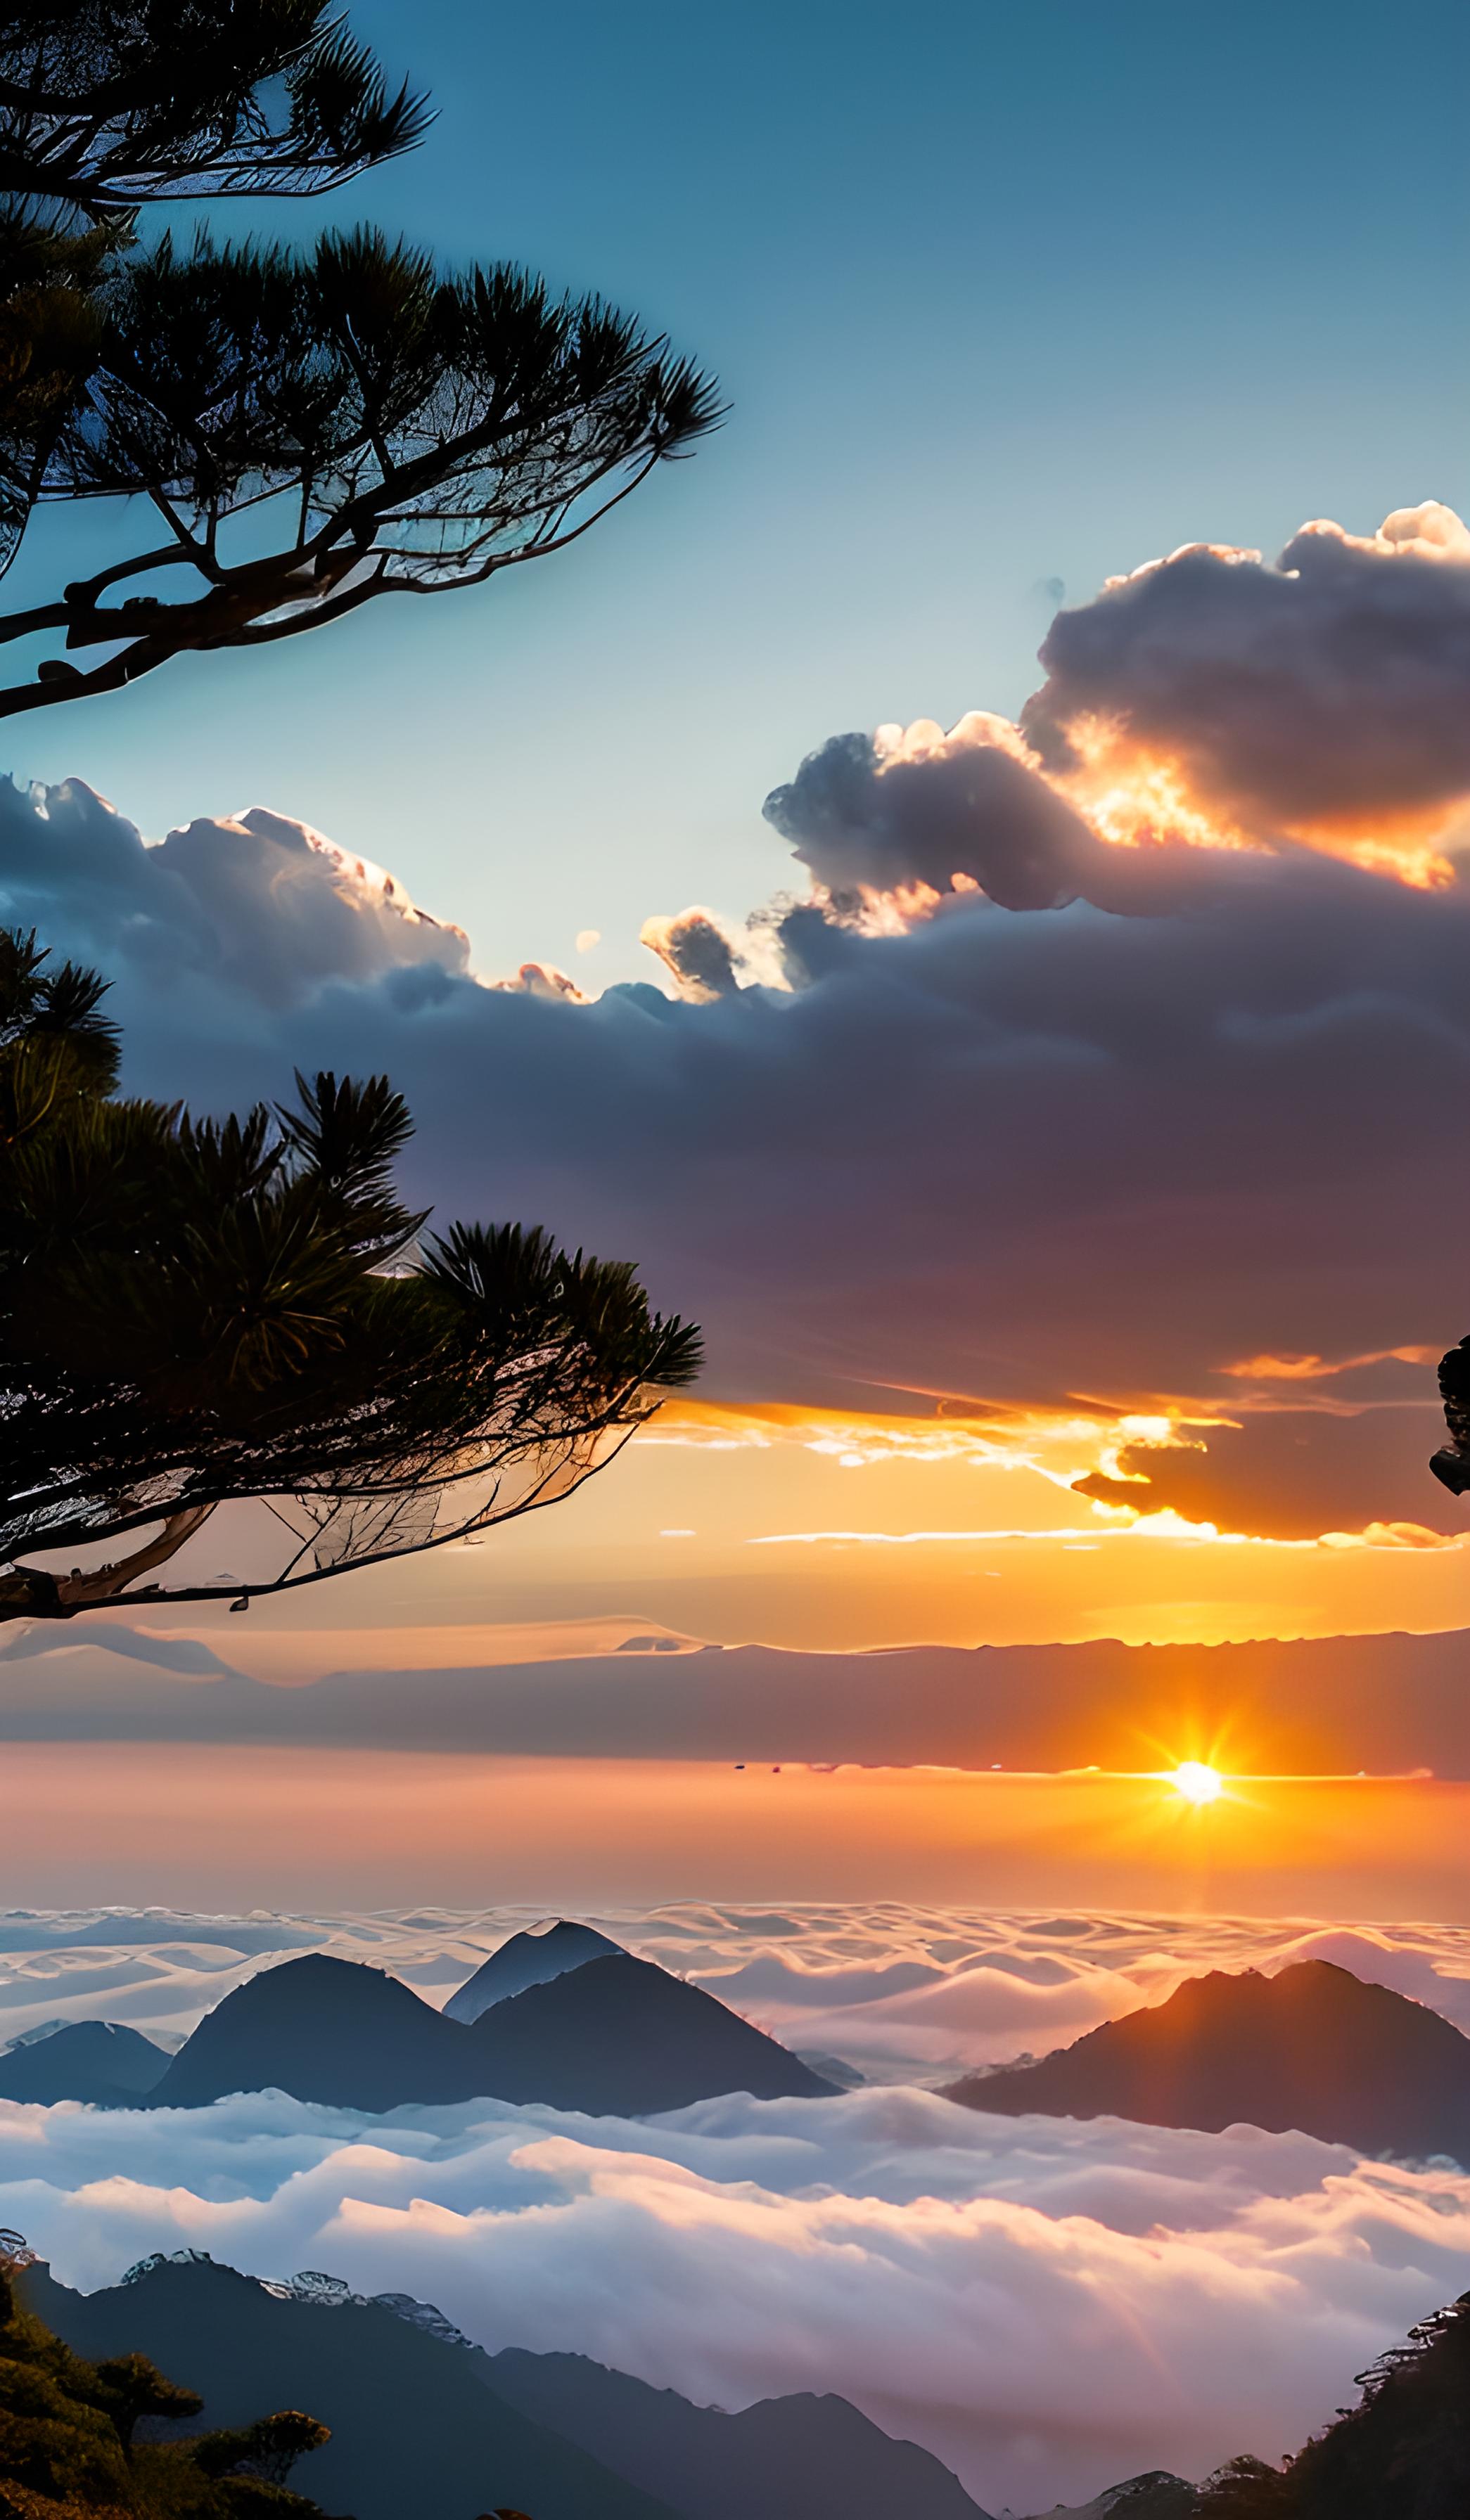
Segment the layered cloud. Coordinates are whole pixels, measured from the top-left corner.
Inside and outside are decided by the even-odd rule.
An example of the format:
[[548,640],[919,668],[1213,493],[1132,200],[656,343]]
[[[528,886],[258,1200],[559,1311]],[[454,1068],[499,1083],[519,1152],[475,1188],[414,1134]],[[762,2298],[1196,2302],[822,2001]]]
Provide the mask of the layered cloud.
[[1042,654],[1048,678],[1017,728],[992,717],[835,739],[769,803],[810,884],[737,931],[704,908],[647,924],[666,983],[616,987],[588,1006],[556,974],[528,966],[508,987],[476,980],[460,931],[426,919],[391,880],[276,815],[195,824],[155,848],[81,788],[0,795],[0,907],[115,973],[133,1085],[217,1102],[282,1090],[293,1065],[390,1068],[419,1116],[412,1188],[447,1211],[538,1218],[571,1241],[638,1259],[659,1297],[705,1322],[714,1398],[965,1421],[979,1457],[1066,1470],[1084,1521],[1154,1515],[1297,1543],[1338,1533],[1401,1546],[1457,1530],[1456,1509],[1425,1471],[1437,1420],[1430,1359],[1460,1330],[1470,1193],[1457,1152],[1470,1062],[1470,893],[1443,855],[1470,789],[1470,538],[1446,510],[1404,511],[1370,539],[1313,525],[1276,562],[1202,547],[1151,565],[1057,619]]
[[[476,1758],[777,1763],[896,1772],[928,1765],[971,1775],[1051,1776],[1090,1768],[1118,1778],[1162,1769],[1198,1750],[1246,1777],[1470,1779],[1470,1718],[1465,1631],[1132,1646],[1101,1637],[1075,1643],[902,1646],[850,1651],[752,1644],[680,1650],[592,1651],[548,1659],[489,1659],[481,1627],[286,1633],[302,1688],[226,1668],[200,1642],[112,1625],[36,1623],[0,1661],[0,1743],[274,1746],[296,1756],[375,1751]],[[789,1542],[755,1562],[837,1562],[847,1584],[858,1544]],[[936,1555],[866,1534],[865,1555],[905,1555],[921,1587]],[[281,1631],[253,1631],[246,1656],[268,1671]],[[940,1535],[951,1559],[974,1545],[970,1534]],[[13,1856],[10,1879],[23,1886],[23,1863]],[[337,1654],[346,1665],[315,1676]]]
[[325,2267],[363,2291],[400,2290],[435,2302],[478,2343],[585,2353],[700,2400],[734,2407],[796,2389],[836,2390],[949,2460],[981,2502],[1034,2510],[1159,2463],[1196,2474],[1242,2446],[1277,2456],[1329,2415],[1366,2362],[1460,2286],[1470,2234],[1470,2182],[1450,2172],[1380,2169],[1299,2136],[1204,2137],[1120,2125],[988,2119],[917,2092],[878,2092],[818,2103],[712,2102],[648,2125],[484,2104],[367,2120],[264,2094],[195,2112],[121,2115],[0,2104],[0,2218],[23,2230],[67,2280],[95,2285],[152,2248],[197,2247],[261,2275]]

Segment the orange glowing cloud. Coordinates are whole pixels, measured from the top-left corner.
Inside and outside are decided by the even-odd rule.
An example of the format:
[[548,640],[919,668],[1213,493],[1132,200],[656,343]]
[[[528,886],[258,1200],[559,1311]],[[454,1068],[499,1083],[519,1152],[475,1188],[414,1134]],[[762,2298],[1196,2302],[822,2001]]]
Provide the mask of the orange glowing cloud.
[[1361,537],[1320,518],[1302,528],[1273,565],[1253,551],[1198,543],[1106,584],[1095,602],[1058,615],[1040,652],[1048,680],[1023,711],[1022,730],[1054,778],[1082,803],[1104,837],[1164,833],[1196,846],[1300,843],[1423,888],[1451,883],[1455,869],[1442,851],[1464,824],[1470,797],[1470,748],[1463,698],[1470,652],[1470,533],[1451,510],[1434,502],[1395,512],[1375,535]]
[[[962,893],[980,890],[1013,912],[1056,908],[1080,898],[1110,911],[1150,911],[1175,901],[1189,857],[1309,850],[1423,891],[1455,885],[1454,841],[1470,832],[1470,714],[1462,704],[1470,666],[1470,532],[1452,512],[1433,502],[1394,513],[1374,536],[1356,536],[1320,519],[1304,526],[1274,565],[1254,551],[1200,542],[1106,583],[1095,601],[1058,615],[1039,653],[1048,677],[1015,722],[990,711],[969,710],[948,729],[929,718],[832,739],[767,798],[764,811],[807,868],[819,916],[876,938],[903,935]],[[792,955],[775,944],[769,912],[734,934],[704,909],[647,922],[642,935],[688,998],[704,1000],[753,982],[790,987]]]
[[[1125,715],[1085,712],[1067,724],[1068,742],[1078,767],[1051,775],[1056,788],[1080,808],[1098,836],[1112,845],[1132,848],[1187,847],[1219,850],[1260,850],[1288,839],[1421,889],[1437,888],[1456,881],[1455,865],[1440,848],[1466,821],[1466,798],[1459,793],[1417,808],[1342,811],[1281,823],[1273,832],[1253,830],[1199,790],[1188,757],[1137,742]],[[1032,753],[1031,766],[1041,769],[1039,758]]]
[[1083,812],[1096,834],[1111,845],[1131,848],[1179,846],[1239,850],[1262,846],[1261,841],[1218,810],[1209,810],[1192,795],[1185,762],[1151,750],[1132,740],[1125,719],[1084,714],[1069,726],[1069,740],[1080,766],[1056,783]]
[[[963,1493],[946,1480],[946,1503],[959,1509],[954,1522],[892,1529],[843,1525],[752,1534],[754,1546],[888,1548],[1032,1541],[1076,1548],[1124,1539],[1289,1550],[1453,1551],[1462,1545],[1460,1535],[1441,1533],[1411,1518],[1367,1514],[1354,1527],[1281,1528],[1281,1502],[1253,1460],[1241,1479],[1228,1460],[1218,1468],[1210,1457],[1211,1443],[1242,1433],[1240,1421],[1203,1414],[1186,1416],[1181,1405],[1149,1414],[1000,1409],[973,1417],[889,1418],[775,1404],[730,1406],[681,1398],[668,1405],[639,1441],[644,1449],[678,1445],[730,1454],[793,1447],[846,1471],[899,1466],[928,1471],[1019,1474],[1024,1512],[1017,1520],[977,1526],[964,1517]],[[1060,1497],[1086,1499],[1092,1519],[1080,1525],[1059,1512]],[[1310,1489],[1301,1498],[1297,1520],[1310,1517]],[[1252,1515],[1252,1491],[1259,1486],[1259,1511]]]
[[964,1414],[951,1407],[937,1415],[890,1418],[776,1403],[731,1405],[680,1397],[668,1403],[642,1439],[644,1445],[686,1444],[732,1450],[794,1444],[853,1470],[880,1462],[949,1463],[1031,1472],[1065,1492],[1090,1467],[1121,1473],[1118,1464],[1122,1449],[1174,1441],[1180,1420],[1177,1411],[1092,1411],[994,1406]]
[[1299,1381],[1330,1378],[1362,1368],[1397,1361],[1419,1368],[1434,1363],[1437,1352],[1433,1346],[1406,1345],[1375,1350],[1339,1360],[1326,1360],[1317,1355],[1282,1356],[1263,1354],[1218,1368],[1225,1376],[1253,1381]]

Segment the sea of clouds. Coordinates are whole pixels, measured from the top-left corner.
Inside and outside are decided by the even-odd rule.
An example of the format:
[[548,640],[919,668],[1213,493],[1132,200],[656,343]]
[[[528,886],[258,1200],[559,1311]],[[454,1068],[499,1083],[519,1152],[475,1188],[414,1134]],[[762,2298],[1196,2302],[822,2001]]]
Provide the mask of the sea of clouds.
[[[835,2054],[871,2081],[938,2083],[970,2067],[1061,2047],[1105,2021],[1166,1998],[1184,1977],[1213,1967],[1276,1969],[1302,1958],[1322,1957],[1433,2006],[1470,2033],[1470,1927],[1409,1924],[1355,1929],[1304,1920],[981,1911],[894,1901],[756,1907],[692,1901],[649,1909],[604,1908],[586,1918],[636,1954],[694,1980],[800,2052]],[[239,1983],[290,1955],[315,1949],[386,1968],[439,2005],[511,1932],[543,1921],[539,1911],[505,1906],[474,1911],[436,1909],[345,1914],[257,1912],[244,1917],[115,1909],[0,1913],[0,2046],[57,2021],[107,2017],[173,2047]]]
[[[434,2302],[480,2344],[583,2352],[704,2402],[735,2407],[795,2389],[835,2390],[947,2459],[987,2509],[1038,2510],[1155,2464],[1196,2474],[1242,2447],[1278,2456],[1351,2396],[1353,2374],[1470,2278],[1470,2179],[1446,2165],[1383,2166],[1304,2137],[1237,2129],[1222,2138],[1122,2124],[986,2118],[920,2087],[958,2065],[1055,2046],[1214,1965],[1279,1967],[1313,1953],[1422,1998],[1470,2030],[1470,1928],[1348,1929],[1255,1920],[983,1913],[897,1905],[754,1910],[692,1903],[594,1920],[633,1949],[696,1978],[805,2053],[837,2052],[876,2079],[826,2102],[756,2102],[741,2094],[632,2124],[486,2101],[370,2117],[255,2093],[197,2111],[121,2113],[0,2103],[0,2222],[22,2229],[67,2281],[90,2289],[155,2249],[196,2248],[266,2277],[321,2267],[364,2292],[400,2290]],[[56,2017],[127,2019],[172,2043],[244,1977],[308,1947],[377,1962],[438,2002],[528,1913],[502,1910],[339,1916],[13,1913],[0,1920],[0,2025],[15,2036]]]
[[795,2390],[836,2391],[948,2460],[983,2506],[1036,2510],[1159,2463],[1195,2475],[1241,2447],[1279,2455],[1351,2395],[1352,2374],[1462,2284],[1470,2252],[1470,2181],[1447,2170],[1377,2167],[1300,2136],[1203,2136],[1121,2125],[989,2119],[914,2089],[884,2089],[818,2102],[756,2102],[739,2095],[637,2125],[485,2102],[368,2118],[265,2094],[230,2099],[199,2112],[126,2113],[0,2104],[0,2218],[23,2230],[64,2279],[90,2289],[153,2249],[196,2248],[261,2276],[323,2268],[362,2291],[400,2290],[432,2302],[482,2345],[581,2352],[702,2402],[733,2407]]

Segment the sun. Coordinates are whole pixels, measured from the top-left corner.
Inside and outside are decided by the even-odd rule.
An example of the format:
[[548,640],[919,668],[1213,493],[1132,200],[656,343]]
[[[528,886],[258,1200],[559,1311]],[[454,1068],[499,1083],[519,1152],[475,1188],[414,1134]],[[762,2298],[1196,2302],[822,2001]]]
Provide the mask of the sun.
[[1202,1806],[1219,1800],[1224,1790],[1223,1778],[1214,1767],[1195,1761],[1180,1763],[1168,1779],[1181,1797],[1192,1804]]

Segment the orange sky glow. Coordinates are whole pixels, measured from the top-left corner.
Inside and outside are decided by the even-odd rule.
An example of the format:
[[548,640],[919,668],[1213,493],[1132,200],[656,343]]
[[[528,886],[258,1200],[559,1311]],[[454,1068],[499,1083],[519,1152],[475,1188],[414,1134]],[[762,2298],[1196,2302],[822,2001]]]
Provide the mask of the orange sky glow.
[[[681,1402],[570,1502],[485,1538],[253,1607],[248,1621],[226,1618],[222,1607],[148,1613],[151,1624],[213,1637],[260,1676],[304,1681],[340,1663],[406,1666],[508,1657],[493,1632],[601,1619],[654,1622],[715,1642],[758,1641],[827,1650],[912,1642],[997,1643],[1114,1637],[1131,1644],[1450,1629],[1470,1619],[1470,1541],[1400,1523],[1304,1541],[1223,1534],[1171,1514],[1139,1515],[1076,1495],[1068,1482],[1121,1439],[1103,1420],[883,1419],[788,1409],[729,1410]],[[241,1555],[216,1528],[200,1543],[211,1568]]]
[[[1127,704],[1095,698],[1099,656],[1061,613],[1042,652],[1048,679],[1016,723],[981,712],[876,731],[850,851],[835,850],[814,753],[772,815],[811,879],[799,913],[871,979],[872,1066],[850,1079],[856,1135],[820,1144],[863,1036],[835,1033],[831,1070],[779,1066],[823,992],[767,911],[719,933],[710,980],[681,959],[690,911],[643,929],[681,999],[667,1041],[727,1043],[724,1013],[775,1028],[753,1067],[662,1147],[636,1136],[612,1192],[616,1231],[681,1287],[711,1333],[708,1385],[666,1406],[610,1468],[550,1513],[231,1615],[225,1604],[146,1607],[139,1623],[205,1640],[249,1678],[301,1686],[338,1670],[413,1673],[616,1647],[644,1626],[697,1642],[836,1650],[1112,1640],[1160,1646],[1451,1631],[1470,1625],[1470,1518],[1427,1469],[1444,1428],[1432,1372],[1457,1298],[1420,1271],[1455,1242],[1437,1228],[1440,1125],[1398,1192],[1381,1186],[1413,1115],[1439,1110],[1429,1011],[1393,957],[1418,951],[1452,998],[1462,962],[1437,942],[1464,914],[1464,771],[1452,742],[1438,768],[1415,745],[1363,754],[1381,793],[1354,788],[1338,742],[1229,741],[1182,689],[1165,712],[1146,674]],[[1223,1766],[1221,1800],[1196,1810],[1157,1777],[1015,1778],[857,1769],[771,1778],[621,1758],[525,1763],[375,1751],[230,1754],[172,1747],[68,1752],[69,1881],[84,1809],[115,1867],[100,1896],[166,1896],[184,1861],[299,1880],[371,1878],[381,1895],[466,1897],[859,1894],[887,1869],[896,1890],[951,1898],[1111,1897],[1459,1914],[1464,1790],[1422,1779],[1268,1779],[1266,1744],[1176,1738],[1140,1743],[1140,1760]],[[1470,565],[1470,532],[1432,501],[1362,538],[1319,522],[1304,528],[1269,587],[1444,581]],[[174,1563],[179,1583],[262,1580],[279,1548],[262,1512],[224,1510]],[[1201,567],[1250,591],[1259,554],[1197,546],[1110,583],[1089,612],[1118,624]],[[1331,1026],[1356,988],[1363,936],[1391,929],[1381,990],[1403,987],[1403,1036],[1368,1029],[1350,1073]],[[963,782],[994,775],[997,761],[1034,819],[997,876]],[[16,1846],[45,1874],[44,1818],[63,1789],[49,1750],[21,1744]],[[1162,1032],[1132,1022],[1216,920],[1223,942],[1189,968]],[[578,1199],[617,1117],[611,1105],[567,1175],[534,1185]],[[903,822],[902,802],[938,771],[947,820]],[[889,996],[927,1010],[934,1031],[883,1033]],[[1005,1054],[980,1078],[980,1051],[1012,985]],[[1349,940],[1312,992],[1322,917]],[[125,1779],[133,1840],[110,1821],[109,1778]],[[1155,878],[1188,860],[1187,917]],[[1355,1169],[1370,1122],[1378,1169]],[[571,1012],[591,1031],[616,1006]],[[953,1077],[935,1060],[958,1032]],[[489,1001],[462,974],[477,1021]]]
[[939,1770],[766,1768],[674,1761],[496,1759],[377,1752],[22,1743],[7,1750],[9,1822],[0,1861],[0,1901],[41,1906],[106,1901],[250,1910],[268,1878],[273,1907],[324,1901],[364,1906],[544,1901],[557,1910],[690,1896],[728,1900],[927,1899],[1002,1906],[1140,1906],[1160,1912],[1470,1920],[1463,1849],[1470,1821],[1470,1787],[1419,1779],[1228,1779],[1221,1801],[1196,1809],[1162,1775],[1006,1777]]

